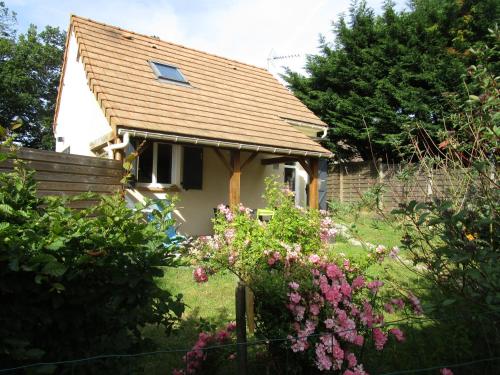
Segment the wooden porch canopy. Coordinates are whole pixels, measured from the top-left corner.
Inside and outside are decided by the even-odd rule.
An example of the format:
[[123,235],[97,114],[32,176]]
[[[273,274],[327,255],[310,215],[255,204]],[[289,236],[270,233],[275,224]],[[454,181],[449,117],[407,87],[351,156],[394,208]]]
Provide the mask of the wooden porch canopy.
[[[290,161],[298,161],[308,174],[310,179],[308,207],[317,209],[319,206],[319,180],[318,176],[319,168],[319,158],[324,157],[330,158],[333,155],[327,151],[323,152],[311,151],[256,145],[189,137],[163,133],[152,132],[140,130],[126,129],[123,128],[118,131],[119,136],[128,133],[133,137],[139,137],[149,139],[167,140],[174,143],[189,144],[193,144],[205,146],[211,146],[223,164],[230,173],[229,184],[229,195],[228,200],[230,207],[236,207],[241,201],[240,187],[242,170],[255,159],[259,152],[268,154],[275,153],[277,157],[261,160],[263,165],[282,163]],[[241,151],[249,151],[253,153],[244,161],[241,160]],[[230,151],[230,157],[227,161],[220,149],[225,149]]]
[[[254,151],[247,159],[242,162],[240,150],[230,150],[230,158],[229,163],[218,148],[213,148],[218,157],[230,173],[229,186],[229,203],[230,207],[235,207],[241,202],[240,191],[240,183],[242,170],[256,158],[258,152]],[[260,161],[264,165],[276,164],[290,161],[299,162],[307,173],[310,179],[308,202],[310,208],[318,209],[319,205],[319,157],[296,157],[284,156],[275,158],[263,159]]]

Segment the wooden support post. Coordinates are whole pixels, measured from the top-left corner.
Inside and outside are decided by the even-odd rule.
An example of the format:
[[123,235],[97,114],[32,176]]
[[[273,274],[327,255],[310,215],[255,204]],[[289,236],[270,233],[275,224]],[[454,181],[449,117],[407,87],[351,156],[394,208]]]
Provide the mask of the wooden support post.
[[309,209],[318,209],[319,207],[319,158],[310,158],[309,165],[311,172],[309,176],[310,177],[309,192]]
[[240,198],[240,181],[241,177],[240,158],[240,150],[231,150],[231,163],[230,161],[232,171],[231,171],[229,183],[229,207],[233,208],[237,207],[241,201]]
[[238,371],[236,372],[240,375],[247,375],[247,351],[246,322],[245,318],[246,302],[246,288],[244,284],[240,282],[236,288],[235,294],[236,306],[236,325],[237,347],[237,365]]
[[[122,149],[117,149],[119,150],[115,150],[114,157],[115,160],[119,160],[120,161],[124,159],[124,150]],[[121,143],[123,141],[120,139],[121,138],[117,136],[115,139],[114,143],[117,144]]]

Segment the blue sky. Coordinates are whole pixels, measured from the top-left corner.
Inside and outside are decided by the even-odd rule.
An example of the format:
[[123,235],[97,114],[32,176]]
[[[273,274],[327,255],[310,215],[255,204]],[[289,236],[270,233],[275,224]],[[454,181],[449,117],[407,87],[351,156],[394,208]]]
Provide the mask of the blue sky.
[[[47,25],[58,26],[63,29],[67,29],[70,13],[75,14],[149,35],[156,35],[165,40],[191,47],[267,68],[274,74],[281,73],[283,64],[295,70],[301,70],[307,54],[316,53],[319,34],[324,34],[331,40],[331,21],[349,9],[350,0],[176,0],[4,0],[7,7],[16,12],[20,31],[26,30],[29,24],[33,23],[40,27]],[[369,5],[379,11],[384,0],[368,0]],[[271,56],[298,55],[299,57],[281,60],[269,60]],[[400,10],[405,4],[405,0],[399,0],[395,2]]]

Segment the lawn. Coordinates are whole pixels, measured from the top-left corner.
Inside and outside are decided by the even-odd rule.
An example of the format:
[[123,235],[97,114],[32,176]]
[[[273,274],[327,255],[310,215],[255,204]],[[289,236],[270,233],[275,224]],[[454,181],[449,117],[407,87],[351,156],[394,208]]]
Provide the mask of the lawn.
[[[233,274],[221,273],[212,275],[207,283],[197,284],[193,278],[193,268],[186,266],[175,268],[166,268],[164,277],[158,280],[158,284],[174,294],[183,294],[183,299],[186,304],[186,309],[181,323],[171,335],[167,336],[155,326],[146,327],[144,335],[150,338],[158,345],[161,350],[167,350],[190,349],[195,342],[202,325],[209,323],[221,328],[234,319],[234,294],[237,281]],[[153,374],[170,374],[173,368],[183,368],[182,356],[186,353],[173,353],[156,355],[145,360],[145,366],[144,373]]]

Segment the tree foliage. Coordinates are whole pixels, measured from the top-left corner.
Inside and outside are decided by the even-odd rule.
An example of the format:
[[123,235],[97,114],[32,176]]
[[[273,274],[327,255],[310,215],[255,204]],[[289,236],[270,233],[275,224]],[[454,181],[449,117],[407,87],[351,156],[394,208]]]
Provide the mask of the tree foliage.
[[498,18],[500,5],[496,0],[469,1],[443,0],[413,0],[406,11],[397,12],[392,1],[385,1],[382,13],[378,15],[362,1],[354,1],[347,17],[341,16],[334,24],[335,43],[328,42],[323,36],[320,40],[320,53],[308,57],[306,65],[307,77],[288,70],[284,76],[291,89],[314,112],[330,125],[329,135],[330,147],[340,157],[350,157],[354,154],[367,159],[374,157],[397,159],[409,144],[407,132],[417,122],[423,126],[420,138],[434,137],[442,127],[442,120],[451,110],[445,93],[457,90],[461,85],[461,74],[474,58],[467,51],[474,43],[485,39],[488,27],[493,27]]
[[35,25],[31,25],[25,34],[16,35],[16,14],[9,11],[3,2],[0,2],[0,124],[7,126],[13,119],[20,118],[24,125],[20,131],[16,140],[25,146],[29,147],[49,149],[53,147],[52,121],[55,105],[65,42],[65,33],[54,27],[47,26],[40,33]]

